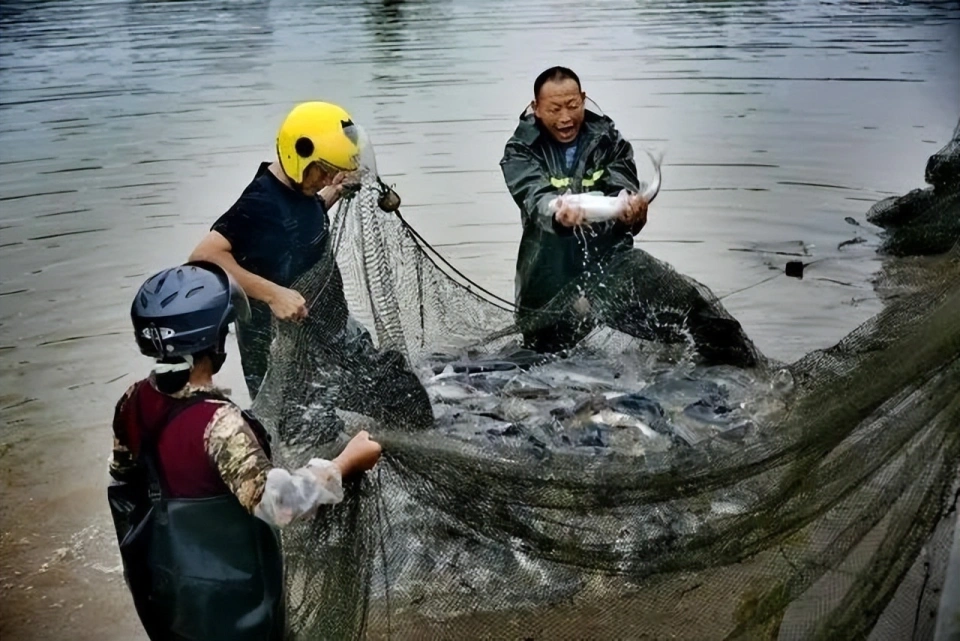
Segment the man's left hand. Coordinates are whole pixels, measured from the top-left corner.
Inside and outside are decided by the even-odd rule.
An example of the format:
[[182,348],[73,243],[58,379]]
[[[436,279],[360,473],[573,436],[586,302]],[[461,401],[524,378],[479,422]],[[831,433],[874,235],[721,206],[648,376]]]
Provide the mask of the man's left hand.
[[347,176],[344,172],[338,172],[328,185],[320,190],[318,194],[323,201],[326,208],[329,209],[339,200],[343,192],[344,186],[344,181]]
[[627,199],[628,206],[619,218],[621,222],[631,227],[639,224],[644,225],[647,220],[648,203],[643,198],[640,194],[630,194]]

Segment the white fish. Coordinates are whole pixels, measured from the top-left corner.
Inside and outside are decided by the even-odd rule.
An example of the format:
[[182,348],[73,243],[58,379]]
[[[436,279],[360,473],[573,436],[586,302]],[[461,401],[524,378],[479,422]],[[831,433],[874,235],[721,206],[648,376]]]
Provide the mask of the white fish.
[[627,414],[608,409],[605,409],[600,412],[592,416],[591,420],[596,423],[601,423],[612,427],[627,428],[637,428],[645,437],[653,439],[662,439],[663,437],[638,418]]
[[456,377],[464,377],[463,373],[459,372],[455,372],[452,365],[449,365],[439,374],[434,375],[428,379],[427,383],[429,384],[436,383],[443,380]]
[[586,193],[568,194],[558,196],[549,202],[550,212],[556,213],[564,205],[569,205],[583,210],[585,219],[588,223],[608,221],[619,217],[629,206],[627,193],[623,192],[615,197],[608,197],[599,192],[590,192]]
[[[559,210],[561,205],[566,204],[582,209],[587,223],[610,221],[617,218],[628,208],[628,194],[624,191],[617,196],[613,197],[604,196],[602,192],[592,192],[573,194],[565,194],[552,199],[548,205],[552,213]],[[649,204],[656,198],[661,186],[661,165],[662,159],[655,158],[649,151],[644,150],[653,162],[655,172],[653,180],[640,195],[643,200]]]
[[474,388],[453,383],[448,383],[440,382],[439,384],[430,386],[427,389],[428,394],[432,401],[441,401],[456,402],[479,397],[490,396],[485,392],[479,391]]
[[712,513],[723,516],[726,515],[735,515],[742,514],[746,511],[746,507],[730,501],[713,501],[710,505]]
[[536,373],[539,379],[558,385],[558,384],[591,392],[598,392],[605,388],[610,389],[622,386],[611,375],[608,379],[583,373],[579,371],[555,368],[550,368],[549,366]]

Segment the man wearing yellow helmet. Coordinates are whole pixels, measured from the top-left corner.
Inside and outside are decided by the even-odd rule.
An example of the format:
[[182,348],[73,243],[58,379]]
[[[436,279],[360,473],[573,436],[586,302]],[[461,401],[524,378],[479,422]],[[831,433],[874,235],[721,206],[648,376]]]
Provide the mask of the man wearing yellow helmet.
[[[266,371],[271,337],[271,314],[284,322],[303,319],[308,313],[307,304],[300,292],[290,289],[293,282],[328,256],[330,235],[328,211],[341,197],[345,175],[358,169],[361,146],[361,132],[344,108],[325,102],[307,102],[298,105],[287,115],[280,128],[276,139],[277,159],[274,163],[263,162],[254,178],[231,208],[219,218],[191,254],[191,260],[206,260],[220,265],[237,281],[251,300],[251,320],[238,325],[241,360],[250,396],[255,397]],[[334,268],[327,291],[332,294],[325,304],[339,306],[338,315],[345,316],[347,307],[340,272]],[[325,309],[314,311],[325,316],[334,314]]]
[[[267,370],[273,328],[271,315],[283,321],[303,321],[309,312],[303,294],[290,288],[294,282],[323,261],[332,259],[329,210],[343,194],[345,176],[359,169],[363,142],[362,132],[343,108],[326,102],[308,102],[297,105],[284,119],[276,139],[277,161],[261,163],[257,174],[231,208],[218,219],[190,256],[192,260],[207,260],[223,267],[243,289],[251,302],[250,320],[237,323],[237,336],[245,379],[251,399],[256,397]],[[433,423],[432,407],[423,386],[398,352],[376,352],[365,329],[350,318],[342,277],[335,263],[323,288],[323,302],[312,302],[311,316],[332,331],[316,339],[338,341],[326,347],[346,349],[344,360],[350,363],[343,385],[356,393],[332,401],[338,407],[367,415],[386,423],[398,422],[411,427],[427,427]],[[383,195],[380,207],[389,211],[390,201]],[[346,323],[339,331],[331,325]],[[370,393],[358,392],[372,387]]]

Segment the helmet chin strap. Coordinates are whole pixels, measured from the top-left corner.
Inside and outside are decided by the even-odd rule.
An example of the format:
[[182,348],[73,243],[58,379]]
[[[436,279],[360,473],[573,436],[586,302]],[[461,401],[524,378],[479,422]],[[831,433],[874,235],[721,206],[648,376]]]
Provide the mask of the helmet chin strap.
[[192,355],[185,355],[182,362],[174,363],[167,363],[158,360],[154,368],[154,372],[157,374],[163,374],[189,370],[193,367],[194,360]]
[[227,356],[226,352],[220,352],[212,355],[211,357],[213,369],[213,373],[218,374],[223,365]]

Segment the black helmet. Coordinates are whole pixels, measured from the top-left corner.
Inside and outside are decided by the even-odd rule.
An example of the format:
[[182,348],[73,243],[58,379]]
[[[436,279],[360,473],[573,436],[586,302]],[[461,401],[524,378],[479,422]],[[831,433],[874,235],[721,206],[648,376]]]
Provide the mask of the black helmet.
[[223,353],[227,325],[235,319],[248,319],[250,314],[249,302],[243,291],[223,269],[213,263],[197,261],[160,271],[146,280],[136,294],[131,309],[131,316],[138,347],[143,354],[158,359],[194,354],[209,349]]

